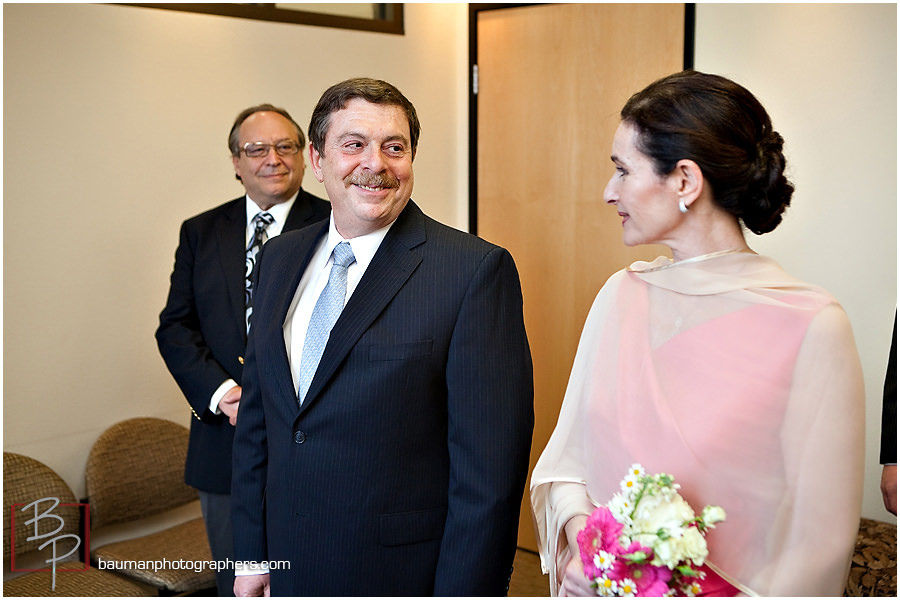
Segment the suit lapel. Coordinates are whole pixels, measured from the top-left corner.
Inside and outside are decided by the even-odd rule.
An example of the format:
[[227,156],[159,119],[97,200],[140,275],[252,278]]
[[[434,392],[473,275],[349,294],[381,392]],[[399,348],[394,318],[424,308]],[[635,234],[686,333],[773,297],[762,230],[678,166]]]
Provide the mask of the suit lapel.
[[[243,197],[234,201],[232,206],[223,212],[222,218],[217,221],[215,228],[215,238],[222,268],[224,272],[227,291],[227,296],[231,311],[234,316],[231,323],[243,323],[245,319],[244,297],[245,291],[245,279],[246,257],[245,245],[246,229],[246,215],[245,200]],[[242,327],[242,335],[246,337],[246,330]]]
[[317,399],[318,395],[360,338],[378,316],[397,294],[422,260],[422,256],[411,250],[425,241],[424,214],[411,200],[388,233],[331,332],[330,336],[300,412],[307,410]]
[[[289,246],[287,254],[279,260],[275,272],[267,272],[267,280],[276,282],[278,296],[272,299],[273,314],[275,318],[267,324],[268,334],[265,339],[271,339],[280,350],[278,354],[279,367],[273,369],[280,392],[294,399],[293,407],[297,407],[296,397],[297,391],[294,387],[287,347],[284,342],[283,327],[301,279],[321,238],[328,233],[329,222],[325,221],[314,233],[308,235],[304,232],[298,244]],[[265,253],[266,245],[261,252]]]

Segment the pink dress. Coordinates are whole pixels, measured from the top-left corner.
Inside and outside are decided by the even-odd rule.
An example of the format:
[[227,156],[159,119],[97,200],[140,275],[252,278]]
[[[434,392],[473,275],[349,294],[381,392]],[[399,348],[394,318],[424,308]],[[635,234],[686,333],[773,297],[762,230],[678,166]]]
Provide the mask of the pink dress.
[[638,263],[612,276],[597,296],[584,327],[557,426],[532,475],[531,498],[542,561],[555,595],[569,556],[562,528],[568,519],[610,499],[631,463],[641,463],[648,472],[670,472],[681,486],[681,495],[698,511],[708,504],[723,506],[728,516],[708,537],[711,568],[746,595],[841,595],[860,519],[864,446],[864,394],[861,369],[848,318],[834,299],[824,291],[788,276],[773,260],[746,252],[710,255],[676,263],[662,257],[651,263]]

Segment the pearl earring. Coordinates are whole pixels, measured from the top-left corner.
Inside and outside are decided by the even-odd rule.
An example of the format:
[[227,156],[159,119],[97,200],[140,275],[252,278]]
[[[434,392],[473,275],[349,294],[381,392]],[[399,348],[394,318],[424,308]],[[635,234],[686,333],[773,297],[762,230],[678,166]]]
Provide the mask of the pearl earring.
[[679,199],[679,210],[682,214],[686,214],[688,212],[689,208],[685,203],[683,199]]

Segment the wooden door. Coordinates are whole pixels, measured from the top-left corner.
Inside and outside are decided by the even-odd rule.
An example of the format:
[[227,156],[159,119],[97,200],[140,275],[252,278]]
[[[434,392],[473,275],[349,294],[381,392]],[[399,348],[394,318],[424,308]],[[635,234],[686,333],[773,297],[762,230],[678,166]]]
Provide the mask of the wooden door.
[[[685,8],[682,4],[548,4],[477,12],[477,234],[510,250],[517,264],[523,285],[526,326],[533,356],[535,379],[535,426],[531,462],[532,469],[555,425],[583,324],[596,293],[611,274],[638,259],[651,259],[668,252],[663,247],[624,247],[620,220],[615,210],[603,203],[603,190],[614,170],[609,156],[620,109],[631,94],[660,77],[684,68]],[[519,546],[536,550],[528,491],[526,487],[519,532]]]

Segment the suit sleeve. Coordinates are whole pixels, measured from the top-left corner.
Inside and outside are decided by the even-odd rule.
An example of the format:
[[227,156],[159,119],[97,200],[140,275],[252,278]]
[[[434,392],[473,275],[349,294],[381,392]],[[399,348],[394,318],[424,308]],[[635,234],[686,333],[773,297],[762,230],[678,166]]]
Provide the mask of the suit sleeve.
[[[250,328],[242,382],[243,386],[233,446],[231,499],[232,505],[232,521],[235,556],[235,561],[260,563],[267,559],[267,549],[265,519],[265,496],[268,462],[268,449],[265,416],[259,382],[260,374],[253,327]],[[263,259],[266,253],[264,246],[258,256],[257,276],[264,270]],[[260,289],[254,299],[262,300],[263,293]]]
[[194,292],[195,262],[198,235],[192,235],[186,224],[182,226],[166,305],[160,315],[160,324],[156,332],[158,347],[167,367],[198,417],[206,421],[214,417],[207,407],[211,397],[218,387],[231,376],[214,357],[203,336]]
[[496,248],[487,254],[469,284],[451,340],[447,368],[448,398],[448,444],[450,456],[449,510],[441,547],[434,591],[435,596],[505,595],[515,553],[521,503],[528,467],[534,418],[532,362],[524,326],[522,294],[518,274],[511,256],[503,248]]

